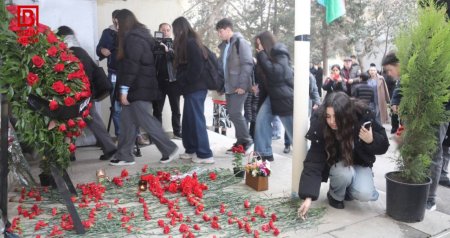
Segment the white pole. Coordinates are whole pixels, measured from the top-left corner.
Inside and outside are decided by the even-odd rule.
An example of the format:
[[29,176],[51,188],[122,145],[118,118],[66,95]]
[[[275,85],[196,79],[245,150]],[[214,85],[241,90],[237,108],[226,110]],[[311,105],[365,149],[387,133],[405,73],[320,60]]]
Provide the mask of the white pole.
[[298,192],[298,187],[301,173],[303,169],[303,162],[306,156],[307,146],[305,136],[307,132],[309,120],[308,116],[309,94],[309,73],[310,51],[310,14],[311,0],[295,0],[295,52],[294,56],[295,62],[294,97],[294,122],[293,145],[292,180],[291,190],[294,197]]

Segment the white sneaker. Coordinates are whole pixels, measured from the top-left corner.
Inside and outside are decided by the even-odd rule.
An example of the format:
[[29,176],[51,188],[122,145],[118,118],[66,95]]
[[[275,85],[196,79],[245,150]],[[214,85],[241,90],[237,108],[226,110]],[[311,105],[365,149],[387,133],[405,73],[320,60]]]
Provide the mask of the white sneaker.
[[175,157],[177,154],[179,150],[179,149],[178,145],[173,152],[169,155],[169,157],[162,158],[160,159],[160,163],[168,163],[172,161],[174,158],[175,160]]
[[116,159],[113,159],[112,161],[111,159],[109,164],[113,166],[121,166],[134,165],[135,163],[135,161],[124,161]]
[[191,153],[193,154],[188,153],[184,153],[179,155],[180,159],[186,160],[196,158],[196,153]]
[[194,157],[193,159],[192,157],[192,162],[202,164],[211,164],[215,163],[214,159],[213,157],[207,158],[200,158]]

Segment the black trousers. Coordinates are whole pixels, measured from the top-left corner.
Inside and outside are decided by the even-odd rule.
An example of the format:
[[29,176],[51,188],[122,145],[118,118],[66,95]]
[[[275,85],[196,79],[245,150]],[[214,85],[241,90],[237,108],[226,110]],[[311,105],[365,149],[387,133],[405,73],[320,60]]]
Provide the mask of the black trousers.
[[[171,109],[172,113],[172,117],[171,120],[172,124],[173,132],[175,136],[180,136],[181,134],[181,126],[180,122],[181,118],[180,109],[180,93],[178,88],[174,88],[170,86],[161,90],[162,94],[162,99],[161,99],[157,101],[153,101],[153,116],[156,117],[162,124],[162,113],[164,106],[166,98],[166,96],[168,96]],[[174,87],[176,87],[175,84]]]

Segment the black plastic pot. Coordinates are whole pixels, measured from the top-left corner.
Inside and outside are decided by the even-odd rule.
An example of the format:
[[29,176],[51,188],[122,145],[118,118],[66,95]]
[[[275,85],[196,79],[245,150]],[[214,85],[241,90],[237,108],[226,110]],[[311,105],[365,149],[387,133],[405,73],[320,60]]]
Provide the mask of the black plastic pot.
[[245,171],[239,168],[233,168],[233,172],[235,176],[235,177],[244,178],[245,172]]
[[412,184],[404,182],[398,180],[400,174],[399,171],[390,172],[385,175],[386,181],[386,214],[396,220],[409,223],[422,221],[424,217],[429,188],[431,183],[431,179],[427,177],[428,181],[426,183],[418,184]]
[[42,187],[49,187],[56,188],[56,183],[52,175],[50,174],[40,173],[42,174],[39,174],[40,183]]

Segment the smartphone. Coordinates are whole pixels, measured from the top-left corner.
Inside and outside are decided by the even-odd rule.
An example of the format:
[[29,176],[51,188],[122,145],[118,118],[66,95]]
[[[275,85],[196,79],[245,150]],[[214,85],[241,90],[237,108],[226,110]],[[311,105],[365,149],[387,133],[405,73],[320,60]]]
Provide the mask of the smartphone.
[[368,122],[363,123],[363,125],[367,130],[371,130],[370,129],[372,122],[370,121],[366,121]]

